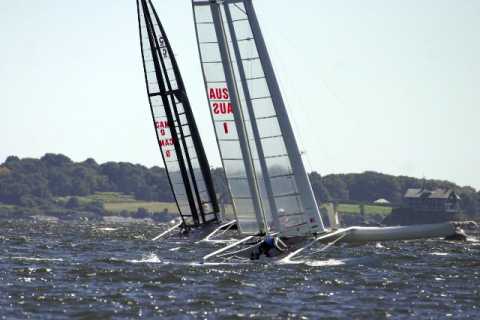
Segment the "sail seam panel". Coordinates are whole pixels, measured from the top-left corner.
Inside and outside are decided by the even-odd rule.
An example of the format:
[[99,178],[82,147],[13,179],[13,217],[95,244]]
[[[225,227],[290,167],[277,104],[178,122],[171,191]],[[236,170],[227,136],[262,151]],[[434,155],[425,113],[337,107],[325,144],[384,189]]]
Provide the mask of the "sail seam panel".
[[[165,171],[166,169],[167,178],[172,189],[172,194],[174,198],[178,211],[181,212],[180,208],[180,204],[175,193],[173,189],[172,179],[168,168],[166,166]],[[138,20],[140,28],[140,32],[142,35],[142,16],[144,20],[144,14],[143,10],[140,5],[139,0],[137,0],[137,8]],[[141,35],[140,40],[142,59],[144,70],[146,72],[146,66],[147,62],[145,60],[145,50],[149,48],[143,46],[147,46],[142,39],[143,38]],[[146,88],[149,93],[150,89],[148,78],[148,75],[145,73]],[[149,97],[149,101],[151,112],[153,117],[154,113],[153,112],[153,108],[151,99]],[[154,123],[155,131],[157,137],[157,141],[159,138],[158,133]],[[165,163],[165,158],[162,150],[161,153],[162,159]],[[182,215],[180,215],[183,222],[185,221]]]
[[[158,53],[159,47],[153,24],[151,20],[152,18],[148,9],[146,1],[142,1],[142,5],[144,9],[144,17],[147,28],[150,46],[155,68],[157,70],[156,75],[158,84],[160,89],[165,91],[166,89],[165,85],[169,83],[165,77],[167,77],[165,70],[165,63],[162,56]],[[195,224],[199,223],[198,222],[196,210],[195,200],[192,196],[191,191],[187,187],[190,182],[190,178],[186,169],[183,157],[182,149],[175,131],[170,129],[170,131],[174,144],[175,153],[179,154],[180,157],[177,156],[177,158],[184,183],[184,187],[186,192],[191,213],[194,217]],[[164,103],[167,119],[168,122],[173,123],[174,119],[170,109],[170,102],[165,95],[161,95]]]
[[[250,92],[246,75],[242,61],[247,61],[251,60],[242,58],[237,38],[236,30],[232,21],[232,16],[230,10],[230,6],[228,5],[224,5],[224,9],[231,40],[232,47],[237,65],[237,69],[240,80],[239,86],[241,86],[244,100],[250,121],[247,121],[250,123],[253,137],[249,138],[249,143],[253,143],[255,147],[255,150],[258,155],[257,159],[253,159],[254,164],[259,161],[259,167],[255,169],[255,175],[258,183],[261,189],[260,192],[266,192],[266,202],[261,201],[264,207],[264,215],[268,215],[267,221],[269,224],[270,229],[278,229],[278,224],[276,204],[273,197],[272,187],[269,180],[264,177],[268,174],[267,166],[264,157],[264,153],[263,146],[260,139],[261,137],[255,118]],[[259,170],[261,171],[260,176],[259,175]],[[273,219],[273,221],[268,221],[268,220]]]
[[[208,93],[209,84],[213,81],[209,81],[205,68],[206,67],[203,63],[203,57],[201,47],[204,44],[219,44],[215,41],[202,41],[200,37],[197,21],[197,15],[196,8],[199,6],[205,6],[213,21],[212,9],[209,2],[201,3],[203,4],[192,2],[192,8],[194,19],[195,32],[197,40],[198,46],[198,51],[200,58],[201,62],[201,67],[204,80],[205,90]],[[222,164],[225,169],[226,176],[228,182],[227,172],[226,168],[227,168],[226,164],[229,160],[225,160],[222,155],[223,151],[220,144],[217,130],[215,130],[215,136],[218,148],[221,156],[221,160]],[[228,197],[233,200],[232,204],[233,213],[238,222],[238,214],[237,209],[234,202],[234,198],[230,188],[227,188]],[[210,106],[209,106],[210,112],[209,111],[212,122],[215,119]],[[219,81],[215,83],[226,83],[225,79],[223,77],[222,81]],[[211,103],[207,93],[207,97],[209,101],[209,105]],[[242,225],[239,225],[239,229],[241,229]]]
[[[279,124],[281,120],[278,112],[278,108],[285,112],[283,121],[281,126],[283,137],[292,143],[291,150],[296,157],[295,152],[297,152],[299,157],[296,161],[294,165],[291,153],[287,151],[287,155],[293,168],[298,167],[295,175],[295,179],[301,179],[300,175],[306,175],[302,160],[298,150],[296,151],[296,143],[293,136],[293,132],[290,136],[291,127],[284,107],[283,109],[283,101],[280,93],[277,87],[274,72],[269,59],[261,33],[254,11],[251,1],[242,1],[249,20],[250,28],[254,39],[255,47],[261,58],[261,68],[266,77],[266,82],[272,101]],[[310,208],[314,212],[309,212],[305,211],[306,216],[314,216],[314,219],[321,223],[321,219],[318,213],[315,200],[310,199],[312,191],[307,176],[305,180],[299,181],[302,183],[307,183],[302,194],[302,203],[304,199],[314,201],[312,202],[306,202],[310,205],[314,206],[314,208]],[[272,95],[272,90],[275,90],[275,95]],[[265,67],[269,67],[266,73],[265,71]],[[285,136],[289,133],[290,137]]]
[[[200,205],[204,201],[208,201],[213,203],[213,209],[218,212],[218,203],[217,203],[209,166],[199,135],[187,95],[186,95],[182,79],[168,39],[166,36],[157,14],[150,1],[160,32],[163,36],[164,43],[168,54],[164,54],[166,59],[167,57],[172,68],[168,70],[173,72],[172,80],[174,79],[177,90],[172,90],[172,98],[174,105],[174,109],[177,114],[177,118],[181,124],[183,118],[186,124],[179,128],[180,132],[183,137],[183,143],[185,151],[190,168],[190,179],[192,180],[194,188],[196,192],[198,207],[204,221],[204,208]],[[205,200],[200,194],[198,184],[202,184],[206,186],[209,191]],[[178,110],[175,106],[182,106],[184,117],[178,115]],[[188,126],[188,130],[191,135],[185,136],[183,130],[183,126]],[[187,146],[186,141],[189,136],[193,146]],[[194,169],[193,164],[197,164],[195,167],[199,169],[200,173]],[[191,153],[193,156],[189,157]]]
[[[242,118],[243,118],[243,114],[240,102],[237,98],[238,90],[230,55],[227,39],[225,37],[227,36],[226,31],[223,26],[222,14],[220,5],[211,3],[211,11],[215,27],[215,31],[219,47],[220,53],[224,66],[223,70],[228,90],[230,93],[230,102],[236,107],[238,112],[234,112],[233,115],[236,125],[239,139],[247,138]],[[251,159],[250,160],[251,151],[248,143],[240,141],[240,148],[243,158],[244,168],[246,175],[250,177],[248,181],[250,188],[250,193],[252,197],[253,206],[256,210],[253,219],[256,217],[258,227],[260,231],[266,231],[266,225],[262,205],[258,195],[259,189],[254,173],[254,165]],[[239,218],[240,226],[242,221]]]

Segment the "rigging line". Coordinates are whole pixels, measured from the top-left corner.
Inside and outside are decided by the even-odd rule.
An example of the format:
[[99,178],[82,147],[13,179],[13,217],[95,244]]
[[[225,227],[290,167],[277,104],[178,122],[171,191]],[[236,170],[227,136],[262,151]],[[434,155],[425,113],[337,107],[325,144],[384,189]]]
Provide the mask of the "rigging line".
[[232,226],[236,224],[237,223],[236,220],[233,220],[231,221],[221,225],[218,227],[212,232],[208,235],[202,240],[198,241],[200,242],[204,241],[208,241],[212,239],[216,234],[218,232],[222,230],[222,228],[228,227],[227,230]]
[[[167,87],[171,91],[172,90],[170,81],[166,81],[163,80],[168,80],[168,74],[164,73],[165,67],[165,62],[163,57],[158,50],[160,46],[159,45],[155,28],[152,24],[153,22],[152,12],[155,13],[155,11],[150,0],[147,5],[147,0],[142,0],[143,11],[148,33],[150,48],[154,62],[155,70],[157,70],[157,80],[160,91],[165,91]],[[174,146],[176,154],[181,156],[177,157],[185,186],[186,191],[189,199],[188,200],[191,212],[197,218],[198,214],[193,195],[192,190],[186,187],[191,184],[188,174],[182,149],[175,129],[170,129],[171,134],[175,141]],[[162,100],[164,105],[168,121],[174,126],[177,116],[173,117],[172,111],[176,111],[176,106],[171,104],[174,103],[174,99],[168,99],[168,97],[163,95]],[[194,223],[198,225],[198,219],[194,219]],[[162,37],[167,38],[161,31]],[[165,88],[165,82],[166,82],[167,86]],[[150,7],[152,11],[149,10]]]
[[[277,80],[283,94],[288,115],[292,124],[295,136],[300,149],[301,155],[307,165],[307,174],[313,171],[313,167],[310,155],[307,149],[303,133],[298,123],[298,119],[292,109],[291,105],[298,105],[301,110],[309,110],[301,97],[300,99],[296,93],[292,99],[292,93],[301,92],[297,88],[296,82],[289,81],[290,77],[280,75],[287,75],[289,74],[285,68],[288,64],[283,60],[282,55],[276,53],[286,51],[278,48],[275,41],[276,37],[271,36],[269,37],[270,41],[266,48],[270,47],[275,50],[269,50],[275,60],[279,61],[281,63],[274,65],[278,75]],[[263,30],[267,35],[270,34],[268,28],[264,28]],[[286,90],[286,88],[290,88],[292,90]],[[315,117],[307,117],[313,119]],[[291,104],[292,100],[294,104]]]
[[184,221],[180,222],[168,229],[159,235],[151,239],[153,240],[150,241],[155,241],[174,231],[176,229],[180,227],[181,227],[184,222],[182,222]]
[[232,223],[220,233],[219,232],[218,236],[225,234],[228,231],[235,225],[236,225],[236,221],[235,220],[231,222],[235,222],[233,223]]
[[250,240],[254,238],[256,236],[248,236],[246,237],[241,239],[224,247],[213,252],[207,255],[202,258],[202,261],[205,262],[209,259],[222,253],[237,246]]
[[321,235],[316,238],[306,245],[301,248],[300,248],[289,254],[279,262],[292,262],[292,258],[300,254],[305,250],[311,247],[316,243],[324,239],[329,239],[327,238],[339,235],[339,237],[343,237],[344,235],[349,234],[353,228],[352,227],[345,229],[341,229],[333,232]]
[[231,257],[224,259],[228,262],[232,261],[234,259],[238,260],[241,263],[249,262],[250,260],[250,259],[239,257],[241,256],[231,256]]
[[345,233],[333,241],[329,243],[328,243],[323,247],[319,249],[312,252],[311,254],[316,254],[322,252],[326,250],[337,243],[338,242],[348,235],[348,233]]
[[[268,232],[268,224],[265,217],[265,210],[260,195],[260,189],[254,161],[253,160],[253,147],[250,142],[248,136],[247,125],[245,121],[246,115],[245,110],[242,105],[238,83],[238,79],[235,74],[233,57],[234,57],[228,42],[228,31],[222,17],[221,5],[214,8],[212,7],[213,20],[216,21],[215,27],[221,56],[224,63],[224,72],[228,90],[232,93],[230,95],[232,105],[239,110],[232,114],[236,124],[238,136],[240,141],[240,149],[244,164],[245,172],[249,178],[249,189],[252,196],[254,211],[258,225],[259,232]],[[225,12],[228,12],[228,5],[224,5]],[[232,29],[229,24],[228,29]]]
[[260,240],[257,244],[241,249],[238,250],[233,252],[229,252],[216,256],[219,258],[231,256],[233,256],[240,253],[247,251],[251,249],[253,249],[260,246],[263,242],[263,240]]
[[[289,81],[290,77],[286,76],[281,76],[289,73],[285,71],[285,66],[287,65],[281,55],[275,54],[282,51],[277,50],[278,48],[275,43],[275,37],[270,37],[271,41],[270,41],[272,49],[268,51],[274,56],[275,60],[279,61],[281,63],[276,64],[276,71],[279,76],[277,80],[281,89],[285,101],[286,109],[293,126],[295,136],[296,136],[303,159],[307,153],[306,150],[302,132],[299,128],[298,121],[297,117],[295,117],[295,113],[292,109],[292,105],[298,105],[300,110],[306,110],[305,105],[295,96],[292,100],[291,96],[291,92],[301,92],[297,90],[296,82]],[[291,90],[287,90],[288,87]]]
[[[268,175],[268,168],[264,154],[264,148],[262,144],[261,132],[255,117],[255,113],[252,98],[251,89],[248,85],[247,76],[242,62],[238,62],[238,71],[243,89],[243,93],[246,101],[245,105],[247,109],[248,113],[254,141],[260,164],[260,168],[264,175]],[[233,25],[231,13],[229,7],[225,7],[225,11],[231,36],[233,49],[236,59],[242,61],[248,61],[241,54],[240,48],[237,41],[237,36],[234,25]],[[262,185],[265,189],[269,201],[268,202],[273,220],[273,225],[279,225],[276,215],[277,210],[275,201],[273,199],[273,189],[269,179],[262,179],[263,183]]]
[[[148,46],[144,41],[141,25],[143,20],[146,25],[146,18],[143,6],[140,2],[140,0],[137,0],[137,12],[140,36],[140,43],[142,59],[142,63],[143,67],[147,93],[151,92],[150,91],[150,85],[149,81],[148,76],[145,72],[147,70],[146,66],[145,57],[146,52],[149,47],[151,52],[150,36],[148,34],[148,30],[145,30],[147,34],[148,42]],[[171,188],[173,189],[172,181],[168,167],[165,161],[165,157],[160,147],[160,152],[162,159],[164,163],[166,175]],[[151,98],[148,99],[152,118],[155,120],[154,109],[153,104]],[[177,209],[180,213],[180,205],[176,195],[172,189],[172,194],[176,204]],[[159,135],[155,125],[154,124],[154,129],[157,140],[158,145]],[[184,217],[180,214],[182,222],[185,223]],[[153,54],[152,56],[152,62],[153,60]]]
[[[162,58],[162,63],[166,59],[170,60],[170,65],[175,74],[170,79],[167,70],[165,76],[169,88],[172,92],[172,81],[178,89],[175,91],[179,96],[175,99],[172,95],[173,110],[181,126],[179,127],[180,135],[183,140],[183,147],[189,168],[190,175],[189,179],[193,185],[198,207],[202,219],[205,224],[205,214],[201,198],[198,191],[198,179],[192,166],[192,161],[191,152],[194,153],[198,157],[202,157],[204,151],[200,140],[192,137],[193,151],[187,146],[186,139],[181,122],[181,118],[179,114],[176,101],[178,99],[183,108],[184,113],[186,113],[187,124],[191,135],[197,134],[197,129],[193,114],[192,112],[190,118],[188,113],[191,107],[185,91],[185,87],[177,63],[175,59],[175,55],[172,49],[168,38],[157,14],[153,7],[151,0],[150,1],[154,17],[164,40],[164,45],[168,53],[169,57]],[[202,177],[208,188],[209,184],[208,177],[207,178],[203,169],[202,172]]]
[[233,4],[236,8],[246,15],[248,14],[241,8],[236,4]]

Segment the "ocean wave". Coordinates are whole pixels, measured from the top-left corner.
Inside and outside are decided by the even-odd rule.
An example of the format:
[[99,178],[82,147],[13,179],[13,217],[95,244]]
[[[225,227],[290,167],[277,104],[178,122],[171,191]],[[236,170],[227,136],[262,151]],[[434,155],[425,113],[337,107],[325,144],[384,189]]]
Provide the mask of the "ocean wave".
[[329,260],[310,261],[305,261],[305,264],[308,266],[318,267],[335,266],[345,265],[346,263],[347,262],[343,260],[331,259],[327,259]]
[[440,256],[445,256],[449,255],[449,253],[441,252],[433,252],[428,254],[431,254],[429,255]]
[[130,260],[125,260],[126,262],[131,263],[137,264],[138,263],[163,263],[163,262],[156,254],[152,253],[145,255],[139,260],[134,259]]
[[61,262],[65,261],[61,258],[50,258],[32,257],[24,257],[21,256],[17,257],[10,257],[10,259],[15,260],[31,261],[40,262]]
[[99,228],[95,230],[109,232],[118,230],[118,228],[105,227],[101,227],[103,228]]

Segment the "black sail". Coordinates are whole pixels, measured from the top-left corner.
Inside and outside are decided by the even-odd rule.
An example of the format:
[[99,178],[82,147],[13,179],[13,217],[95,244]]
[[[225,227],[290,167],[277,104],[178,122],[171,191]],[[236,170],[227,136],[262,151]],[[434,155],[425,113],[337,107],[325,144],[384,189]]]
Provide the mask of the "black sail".
[[214,189],[209,164],[200,137],[182,79],[171,46],[156,12],[150,0],[137,0],[138,18],[143,62],[149,102],[157,139],[173,193],[181,216],[186,226],[196,226],[218,220],[218,203]]

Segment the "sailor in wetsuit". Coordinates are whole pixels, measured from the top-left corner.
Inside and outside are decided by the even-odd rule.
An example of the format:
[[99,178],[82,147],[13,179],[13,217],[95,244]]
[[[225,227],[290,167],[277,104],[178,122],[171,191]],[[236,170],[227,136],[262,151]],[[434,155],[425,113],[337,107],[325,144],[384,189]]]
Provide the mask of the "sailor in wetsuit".
[[267,257],[271,257],[274,251],[272,253],[272,250],[276,250],[280,252],[284,252],[287,248],[287,246],[280,239],[280,238],[269,235],[267,235],[261,243],[256,249],[251,252],[251,257],[250,255],[251,260],[257,260],[259,259],[261,255],[265,255]]

